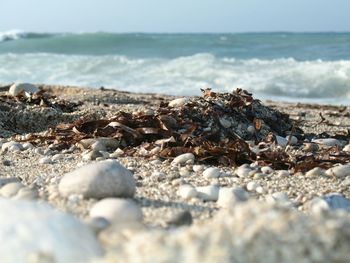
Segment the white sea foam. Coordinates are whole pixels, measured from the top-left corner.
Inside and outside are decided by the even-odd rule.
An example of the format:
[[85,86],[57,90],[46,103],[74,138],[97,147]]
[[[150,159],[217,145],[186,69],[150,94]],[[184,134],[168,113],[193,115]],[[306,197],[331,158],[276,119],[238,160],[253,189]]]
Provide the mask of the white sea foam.
[[100,56],[57,55],[44,53],[36,54],[6,54],[0,55],[0,83],[8,83],[16,81],[22,81],[36,83],[46,83],[80,85],[95,87],[104,86],[110,88],[116,88],[131,91],[163,93],[181,95],[200,95],[200,88],[210,87],[219,91],[230,91],[238,87],[247,89],[255,94],[268,98],[272,96],[280,96],[292,98],[308,98],[325,99],[350,98],[350,60],[328,61],[315,60],[311,61],[297,61],[291,58],[270,60],[221,58],[206,53],[172,59],[157,58],[141,59],[134,59],[124,56]]
[[4,41],[15,40],[25,37],[27,34],[27,33],[20,30],[15,30],[17,29],[13,30],[12,30],[0,32],[0,42]]

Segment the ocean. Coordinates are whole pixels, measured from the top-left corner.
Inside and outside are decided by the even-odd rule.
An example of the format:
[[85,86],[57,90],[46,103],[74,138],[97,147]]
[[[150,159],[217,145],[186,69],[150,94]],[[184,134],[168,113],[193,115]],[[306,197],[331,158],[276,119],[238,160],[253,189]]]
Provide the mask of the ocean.
[[200,89],[209,87],[216,91],[229,92],[237,88],[248,89],[256,98],[274,100],[342,104],[350,105],[350,33],[262,33],[182,34],[106,33],[102,32],[92,33],[35,33],[16,31],[0,32],[0,83],[22,82],[87,86],[94,88],[104,87],[128,91],[180,95],[200,95]]

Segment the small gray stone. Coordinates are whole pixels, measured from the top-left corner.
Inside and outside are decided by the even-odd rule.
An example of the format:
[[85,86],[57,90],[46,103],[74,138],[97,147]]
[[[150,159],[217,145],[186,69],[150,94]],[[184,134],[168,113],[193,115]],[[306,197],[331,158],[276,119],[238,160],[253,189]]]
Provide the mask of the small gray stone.
[[333,147],[334,146],[342,146],[342,144],[339,140],[332,138],[326,138],[322,139],[316,139],[312,140],[312,142],[319,144],[323,146]]
[[114,160],[108,160],[89,164],[79,168],[65,175],[59,183],[59,192],[64,196],[68,196],[72,194],[80,194],[87,198],[94,198],[101,199],[107,197],[133,197],[135,190],[135,182],[133,176],[130,171]]
[[188,161],[192,161],[193,162],[195,158],[195,156],[191,153],[185,153],[180,155],[175,158],[174,159],[172,162],[174,164],[184,164],[188,162]]

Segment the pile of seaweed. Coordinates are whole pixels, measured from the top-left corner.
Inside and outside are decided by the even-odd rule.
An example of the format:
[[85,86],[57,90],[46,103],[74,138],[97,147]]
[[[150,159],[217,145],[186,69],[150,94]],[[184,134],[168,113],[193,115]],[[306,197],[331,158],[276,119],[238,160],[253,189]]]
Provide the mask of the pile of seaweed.
[[126,112],[117,112],[115,116],[109,119],[87,120],[81,119],[69,124],[60,124],[43,135],[32,135],[28,141],[36,143],[47,143],[54,149],[65,149],[85,138],[94,138],[107,137],[116,139],[119,143],[119,147],[128,155],[137,155],[141,149],[151,152],[154,148],[158,147],[157,156],[164,158],[172,158],[180,154],[190,152],[194,154],[199,162],[212,163],[227,165],[237,165],[242,163],[251,162],[257,159],[256,154],[251,151],[247,141],[252,141],[256,144],[265,140],[274,142],[274,135],[286,136],[293,128],[293,124],[288,115],[262,105],[260,101],[253,98],[251,94],[244,90],[238,89],[231,93],[216,93],[207,88],[201,97],[183,99],[183,103],[172,106],[167,103],[162,103],[157,110],[151,113],[147,112],[130,113]]

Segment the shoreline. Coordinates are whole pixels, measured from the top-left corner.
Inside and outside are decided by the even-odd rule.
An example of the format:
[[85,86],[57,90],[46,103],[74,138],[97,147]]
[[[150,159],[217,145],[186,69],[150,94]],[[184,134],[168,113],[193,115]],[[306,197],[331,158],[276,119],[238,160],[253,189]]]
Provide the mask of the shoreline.
[[[83,194],[63,195],[59,188],[60,182],[66,174],[90,163],[96,164],[107,159],[115,159],[132,172],[136,187],[136,192],[132,199],[142,211],[143,219],[137,222],[137,226],[124,226],[111,222],[109,227],[101,227],[96,235],[98,242],[107,253],[104,262],[185,262],[203,262],[225,261],[234,258],[239,262],[258,262],[263,255],[266,262],[297,261],[305,258],[306,262],[315,262],[314,255],[319,254],[321,261],[330,262],[348,259],[349,253],[345,248],[350,238],[350,234],[343,229],[350,224],[350,214],[334,212],[332,206],[321,199],[332,192],[350,199],[350,168],[342,176],[328,169],[312,169],[302,172],[291,169],[275,169],[255,163],[237,166],[214,165],[198,161],[197,156],[191,161],[173,164],[174,158],[161,158],[156,155],[130,156],[114,151],[101,150],[99,156],[92,156],[91,146],[70,147],[64,150],[57,150],[45,144],[23,147],[28,140],[19,140],[17,135],[16,140],[9,138],[1,139],[0,174],[1,179],[10,178],[23,185],[19,188],[27,189],[27,194],[20,196],[19,190],[6,198],[32,200],[48,203],[59,210],[73,214],[90,227],[96,227],[91,222],[91,208],[99,201],[95,198],[85,198]],[[16,122],[1,123],[9,133],[23,132],[44,134],[61,122],[71,123],[82,118],[93,120],[113,118],[119,111],[153,114],[161,104],[165,104],[179,97],[154,94],[131,93],[107,89],[103,90],[74,87],[51,86],[43,86],[47,93],[65,101],[55,103],[68,108],[68,102],[81,103],[66,112],[3,98],[0,102],[0,114],[16,114]],[[350,142],[347,130],[350,126],[349,107],[325,105],[284,103],[267,101],[262,103],[271,109],[276,109],[289,115],[305,133],[325,138],[340,134],[344,135],[338,140],[340,154],[331,166],[336,166],[337,159],[350,153],[343,150]],[[307,136],[288,149],[284,146],[276,150],[287,152],[292,157],[299,156],[300,151],[310,155],[333,148],[324,141],[316,143],[318,148],[308,152],[304,149]],[[10,141],[21,144],[16,147],[2,147]],[[191,220],[182,217],[186,211],[190,213]],[[206,252],[196,250],[200,246],[206,248]],[[350,159],[342,165],[348,165]],[[253,256],[248,256],[251,249]],[[21,120],[19,114],[25,116]]]

